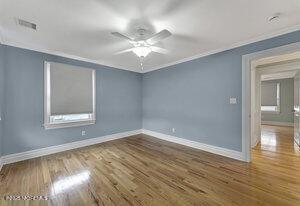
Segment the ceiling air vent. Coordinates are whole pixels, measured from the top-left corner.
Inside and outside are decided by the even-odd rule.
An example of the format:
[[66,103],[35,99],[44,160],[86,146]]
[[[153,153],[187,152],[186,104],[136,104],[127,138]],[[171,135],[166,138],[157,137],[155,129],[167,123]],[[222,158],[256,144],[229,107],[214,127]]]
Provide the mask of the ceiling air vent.
[[21,26],[29,28],[35,30],[37,29],[37,25],[33,23],[20,19],[18,19],[18,24]]
[[276,13],[272,15],[268,18],[269,23],[270,22],[277,20],[281,17],[281,13]]

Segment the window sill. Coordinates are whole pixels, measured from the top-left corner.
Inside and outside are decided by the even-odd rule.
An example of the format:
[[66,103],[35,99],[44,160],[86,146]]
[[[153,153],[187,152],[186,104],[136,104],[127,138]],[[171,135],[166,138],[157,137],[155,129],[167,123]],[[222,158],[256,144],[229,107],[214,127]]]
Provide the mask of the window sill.
[[261,111],[261,113],[266,114],[280,114],[280,111]]
[[56,129],[63,128],[74,127],[88,125],[95,124],[96,120],[86,120],[84,121],[77,121],[71,122],[55,123],[46,123],[45,122],[44,127],[46,130],[51,129]]

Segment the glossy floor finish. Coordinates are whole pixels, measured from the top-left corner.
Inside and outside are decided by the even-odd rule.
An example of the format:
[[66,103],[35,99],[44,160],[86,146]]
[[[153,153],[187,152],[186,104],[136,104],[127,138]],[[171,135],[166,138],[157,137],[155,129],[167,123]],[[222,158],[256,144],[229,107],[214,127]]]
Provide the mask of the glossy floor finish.
[[1,172],[1,177],[0,195],[49,195],[50,201],[13,201],[1,200],[1,205],[119,205],[173,205],[256,205],[300,205],[300,157],[298,148],[294,148],[292,139],[293,133],[291,127],[281,127],[263,126],[262,141],[253,151],[253,163],[245,163],[194,149],[163,141],[144,135],[139,135],[79,149],[34,159],[4,166]]

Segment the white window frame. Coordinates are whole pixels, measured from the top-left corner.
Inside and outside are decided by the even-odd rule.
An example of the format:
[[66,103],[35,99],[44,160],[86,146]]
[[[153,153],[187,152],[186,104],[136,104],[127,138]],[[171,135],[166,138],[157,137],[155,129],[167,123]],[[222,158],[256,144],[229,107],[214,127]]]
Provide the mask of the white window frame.
[[50,69],[50,63],[52,62],[45,61],[44,64],[44,128],[47,129],[53,129],[71,127],[88,125],[95,124],[96,120],[96,72],[93,68],[92,72],[92,76],[93,102],[93,112],[91,113],[87,119],[74,120],[60,121],[53,122],[53,116],[51,116],[51,100]]
[[[281,97],[280,90],[280,83],[278,83],[276,84],[277,88],[277,105],[275,106],[275,110],[270,110],[272,111],[265,109],[262,108],[264,107],[268,107],[270,106],[261,106],[261,112],[267,114],[279,114],[280,112],[280,95]],[[272,106],[269,107],[273,107],[274,106]]]

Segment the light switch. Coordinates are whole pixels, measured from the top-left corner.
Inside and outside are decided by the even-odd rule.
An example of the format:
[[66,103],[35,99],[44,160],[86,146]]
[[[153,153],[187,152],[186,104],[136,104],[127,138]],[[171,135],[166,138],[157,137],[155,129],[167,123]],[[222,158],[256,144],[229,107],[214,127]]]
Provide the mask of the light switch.
[[231,97],[230,98],[230,104],[237,104],[237,98]]

